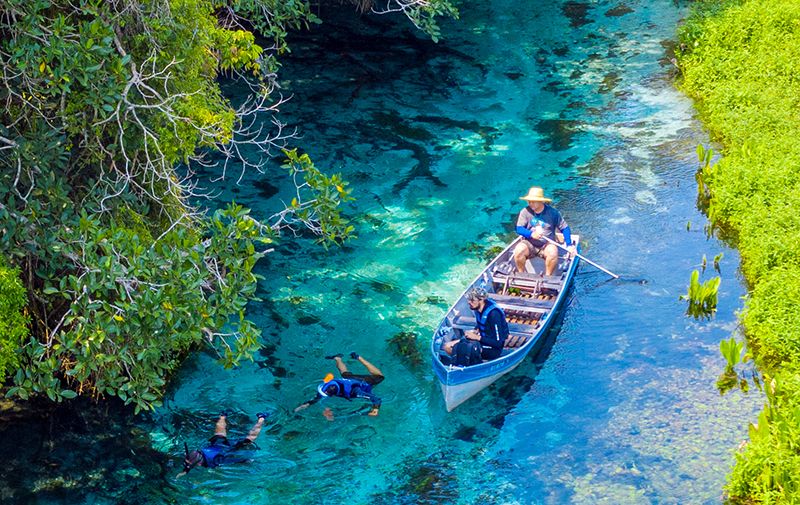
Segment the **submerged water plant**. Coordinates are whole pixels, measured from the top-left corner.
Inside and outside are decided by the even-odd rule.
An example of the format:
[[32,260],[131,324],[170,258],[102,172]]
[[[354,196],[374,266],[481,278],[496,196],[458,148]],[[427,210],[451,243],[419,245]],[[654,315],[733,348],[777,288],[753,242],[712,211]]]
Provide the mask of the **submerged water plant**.
[[687,309],[687,314],[697,319],[704,318],[710,318],[716,310],[718,302],[718,290],[722,279],[718,276],[706,281],[701,284],[699,280],[700,273],[696,269],[691,274],[690,284],[686,295],[681,295],[680,300],[689,300],[689,305]]
[[713,149],[706,149],[702,144],[698,144],[697,149],[697,154],[700,165],[695,175],[695,178],[698,186],[697,207],[704,210],[708,208],[711,195],[708,185],[708,181],[711,176],[712,169],[711,160],[714,154]]
[[407,359],[412,365],[416,366],[421,364],[423,360],[422,355],[417,344],[416,334],[413,332],[403,331],[396,334],[388,340],[390,347],[399,355]]

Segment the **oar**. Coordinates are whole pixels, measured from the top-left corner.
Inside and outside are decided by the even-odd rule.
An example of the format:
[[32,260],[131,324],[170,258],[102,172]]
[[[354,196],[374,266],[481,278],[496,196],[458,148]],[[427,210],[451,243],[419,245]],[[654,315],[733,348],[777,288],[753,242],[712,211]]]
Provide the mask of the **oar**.
[[[575,252],[574,254],[579,258],[584,261],[606,273],[616,279],[619,279],[619,276],[598,264],[590,260],[579,253]],[[562,245],[555,241],[543,235],[540,238],[550,243],[555,245],[565,251],[571,252],[567,247]]]

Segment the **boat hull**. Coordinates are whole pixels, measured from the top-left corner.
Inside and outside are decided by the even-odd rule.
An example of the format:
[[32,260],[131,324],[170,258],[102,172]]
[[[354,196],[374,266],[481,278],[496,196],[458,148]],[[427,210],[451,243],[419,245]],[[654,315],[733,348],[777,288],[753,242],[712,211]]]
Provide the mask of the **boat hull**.
[[510,372],[518,366],[518,363],[501,371],[494,375],[459,384],[447,385],[449,384],[440,383],[445,403],[446,409],[449,412],[499,379],[504,375]]

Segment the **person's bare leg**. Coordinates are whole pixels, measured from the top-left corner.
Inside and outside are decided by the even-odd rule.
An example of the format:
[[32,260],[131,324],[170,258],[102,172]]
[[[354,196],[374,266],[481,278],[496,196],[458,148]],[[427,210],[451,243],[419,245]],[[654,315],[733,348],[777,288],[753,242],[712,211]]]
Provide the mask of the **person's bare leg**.
[[545,262],[545,274],[548,276],[552,275],[556,268],[558,264],[558,250],[556,246],[552,244],[548,244],[544,250]]
[[265,420],[263,417],[259,417],[259,418],[255,424],[251,429],[246,437],[250,442],[254,442],[259,435],[262,428]]
[[446,342],[442,345],[442,350],[444,350],[448,355],[452,355],[453,350],[454,346],[458,343],[460,339],[453,339],[452,341]]
[[527,261],[529,252],[526,243],[519,243],[515,248],[513,252],[513,258],[518,272],[523,273],[525,272],[525,262]]
[[339,370],[340,374],[342,374],[348,371],[346,364],[345,364],[341,358],[341,357],[338,356],[334,358],[338,370]]
[[226,432],[226,416],[220,415],[215,425],[215,435],[221,436],[223,437],[227,437]]
[[383,376],[382,372],[376,367],[369,362],[361,356],[359,356],[358,361],[363,364],[371,375],[378,375]]

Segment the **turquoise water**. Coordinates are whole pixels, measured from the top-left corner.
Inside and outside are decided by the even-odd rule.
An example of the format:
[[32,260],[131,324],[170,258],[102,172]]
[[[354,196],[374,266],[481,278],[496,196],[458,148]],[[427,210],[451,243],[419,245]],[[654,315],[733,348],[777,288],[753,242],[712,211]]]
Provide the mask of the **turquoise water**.
[[[20,468],[33,474],[4,495],[28,503],[523,503],[717,503],[735,450],[760,405],[761,397],[734,392],[721,398],[713,384],[724,365],[717,349],[719,340],[737,332],[735,315],[745,291],[736,273],[738,254],[704,233],[705,217],[695,209],[695,145],[707,141],[689,102],[674,89],[666,49],[686,8],[683,2],[516,2],[497,0],[464,6],[459,22],[445,22],[439,45],[422,39],[408,27],[372,17],[357,21],[323,12],[324,26],[295,37],[281,74],[284,93],[295,95],[281,114],[303,137],[297,141],[325,171],[344,173],[358,200],[344,209],[356,224],[358,237],[340,249],[324,251],[307,236],[285,242],[259,264],[261,302],[247,310],[264,332],[264,347],[255,361],[230,372],[219,369],[209,353],[187,361],[161,409],[130,426],[71,426],[58,434],[43,426],[28,436],[42,436],[44,449],[28,451]],[[530,356],[517,370],[448,415],[425,355],[431,332],[451,302],[484,265],[488,248],[508,242],[521,197],[533,184],[543,186],[583,242],[585,255],[623,276],[616,282],[584,263],[579,270],[561,326],[538,356]],[[222,408],[231,409],[230,434],[245,434],[258,410],[274,411],[251,464],[196,471],[176,481],[183,440],[196,447],[213,433],[213,421]],[[366,417],[363,404],[332,399],[294,415],[292,408],[314,395],[317,382],[334,368],[324,355],[355,350],[380,367],[387,378],[376,390],[385,399],[379,418]],[[710,322],[687,319],[678,296],[685,291],[692,268],[722,252],[720,310]],[[221,187],[223,200],[234,198],[263,219],[291,197],[288,178],[252,174],[237,188]],[[397,354],[387,340],[402,332],[413,334],[422,354],[421,364]],[[321,415],[326,405],[335,412],[333,422]]]

